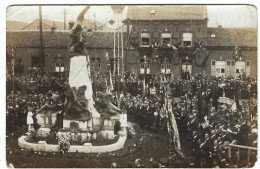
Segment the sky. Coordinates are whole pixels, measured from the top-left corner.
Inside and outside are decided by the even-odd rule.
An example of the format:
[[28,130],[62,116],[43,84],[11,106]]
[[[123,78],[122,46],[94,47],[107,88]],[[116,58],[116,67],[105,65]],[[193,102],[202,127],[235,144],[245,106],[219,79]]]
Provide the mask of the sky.
[[[207,10],[208,8],[208,19],[209,17],[208,26],[211,27],[217,27],[218,25],[222,25],[222,27],[252,27],[257,28],[257,11],[254,6],[246,5],[208,5]],[[75,21],[77,17],[80,12],[85,6],[69,6],[42,6],[42,15],[43,19],[59,21],[64,22],[64,16],[62,13],[65,8],[68,12],[67,17],[67,21],[71,20]],[[38,18],[39,14],[39,6],[10,6],[7,10],[7,19],[10,20],[20,21],[29,23],[33,21]],[[103,6],[91,6],[90,10],[86,13],[85,18],[94,20],[94,15],[96,16],[96,20],[107,24],[109,20],[113,19],[113,13],[110,6],[106,5],[107,6]],[[127,6],[123,12],[123,20],[126,16]]]

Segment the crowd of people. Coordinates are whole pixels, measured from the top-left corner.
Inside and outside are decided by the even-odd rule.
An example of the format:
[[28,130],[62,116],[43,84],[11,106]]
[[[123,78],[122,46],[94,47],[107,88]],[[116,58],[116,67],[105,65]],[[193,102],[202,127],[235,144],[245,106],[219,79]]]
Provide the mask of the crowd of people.
[[60,79],[56,78],[54,74],[49,74],[45,73],[43,69],[39,67],[28,67],[28,68],[25,74],[19,74],[13,77],[8,77],[6,83],[7,95],[6,99],[7,121],[7,130],[11,131],[23,125],[27,125],[27,119],[28,112],[32,112],[31,117],[36,121],[36,117],[35,116],[36,110],[40,109],[47,102],[49,97],[48,95],[48,91],[54,91],[57,93],[61,93],[61,88],[58,83],[62,83]]
[[[105,92],[110,88],[108,94],[112,95],[112,102],[123,110],[127,111],[128,121],[136,123],[144,130],[164,134],[168,133],[167,124],[167,107],[166,97],[170,98],[172,107],[176,120],[183,152],[186,157],[175,160],[171,166],[178,167],[229,167],[237,165],[240,167],[251,167],[255,161],[256,152],[253,151],[249,154],[244,151],[239,151],[240,159],[240,163],[236,161],[238,154],[233,150],[231,159],[228,158],[228,148],[229,144],[235,144],[253,147],[257,147],[257,79],[249,76],[238,79],[232,77],[224,78],[207,77],[203,74],[189,75],[189,78],[176,77],[172,74],[164,75],[143,75],[137,76],[127,71],[121,79],[113,81],[108,72],[102,74],[98,73],[92,73],[91,75],[93,90],[93,96],[95,101],[95,95],[98,91]],[[32,112],[31,116],[35,119],[35,112],[48,101],[48,91],[62,95],[62,90],[61,85],[66,79],[62,80],[54,74],[49,74],[39,67],[28,68],[27,73],[7,79],[7,130],[12,131],[19,127],[26,124],[26,119],[28,112]],[[13,82],[15,86],[15,91],[11,87]],[[250,155],[250,160],[248,163],[247,159],[247,155]],[[140,167],[143,165],[139,165],[135,167]],[[221,101],[224,97],[225,101]]]
[[[242,79],[236,79],[231,77],[227,78],[213,78],[207,79],[206,76],[200,74],[194,76],[193,79],[184,80],[180,78],[176,79],[171,79],[171,77],[161,77],[159,82],[155,77],[149,81],[145,87],[146,95],[142,96],[143,92],[132,92],[130,87],[125,95],[121,94],[119,98],[119,104],[121,108],[127,109],[129,121],[137,122],[141,128],[155,132],[167,132],[167,108],[164,97],[166,92],[171,99],[173,111],[175,115],[183,151],[190,157],[188,167],[246,167],[252,167],[256,160],[256,150],[248,154],[246,149],[238,151],[236,147],[231,150],[231,160],[228,156],[228,150],[230,144],[247,146],[252,147],[257,147],[257,94],[256,79],[249,77]],[[127,85],[132,86],[142,84],[140,81],[136,83],[135,78],[131,78],[134,80]],[[240,161],[236,161],[238,156],[240,156]],[[155,93],[151,92],[155,87]],[[173,98],[181,98],[175,100]],[[187,162],[187,159],[183,161]]]

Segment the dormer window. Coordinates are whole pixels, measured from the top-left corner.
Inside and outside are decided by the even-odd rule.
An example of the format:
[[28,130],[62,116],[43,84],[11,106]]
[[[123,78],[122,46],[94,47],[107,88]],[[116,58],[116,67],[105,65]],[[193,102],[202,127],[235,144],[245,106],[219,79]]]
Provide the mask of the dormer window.
[[211,35],[211,38],[215,38],[216,36],[213,32]]
[[148,33],[141,33],[141,47],[149,47],[150,41],[150,34]]
[[162,33],[162,47],[171,47],[171,33]]
[[183,46],[186,47],[192,47],[192,33],[183,33]]

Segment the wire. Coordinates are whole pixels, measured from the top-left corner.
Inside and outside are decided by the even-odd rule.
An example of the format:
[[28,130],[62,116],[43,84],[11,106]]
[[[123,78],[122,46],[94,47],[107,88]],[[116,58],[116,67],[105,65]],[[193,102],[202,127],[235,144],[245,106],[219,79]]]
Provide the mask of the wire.
[[[7,18],[13,15],[22,9],[24,8],[22,7],[19,8],[15,11],[12,13],[8,15],[7,14]],[[8,11],[7,12],[8,14]],[[9,12],[10,12],[10,11],[9,10]]]

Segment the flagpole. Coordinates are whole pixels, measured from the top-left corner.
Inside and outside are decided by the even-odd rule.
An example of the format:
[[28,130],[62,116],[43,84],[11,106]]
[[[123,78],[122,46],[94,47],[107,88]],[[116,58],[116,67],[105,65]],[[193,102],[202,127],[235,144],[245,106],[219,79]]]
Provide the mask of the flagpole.
[[[114,26],[114,48],[113,52],[114,56],[113,67],[113,73],[115,78],[115,61],[116,55],[115,51],[116,49],[115,44],[116,46],[115,42],[116,43],[115,28],[115,23]],[[114,15],[114,21],[115,19],[115,13]]]
[[[124,51],[123,41],[123,25],[122,23],[121,30],[121,43],[122,57],[122,76],[124,73],[124,54],[123,56],[124,52],[123,49]],[[122,13],[121,16],[121,20],[123,20],[122,17]],[[124,79],[123,77],[123,81],[124,83]]]
[[118,41],[118,80],[117,78],[118,82],[118,95],[119,97],[120,88],[119,90],[120,86],[120,79],[119,81],[120,77],[119,78],[120,70],[120,39],[119,24],[119,14],[117,14],[117,23],[118,27],[117,25],[118,29],[117,27]]

